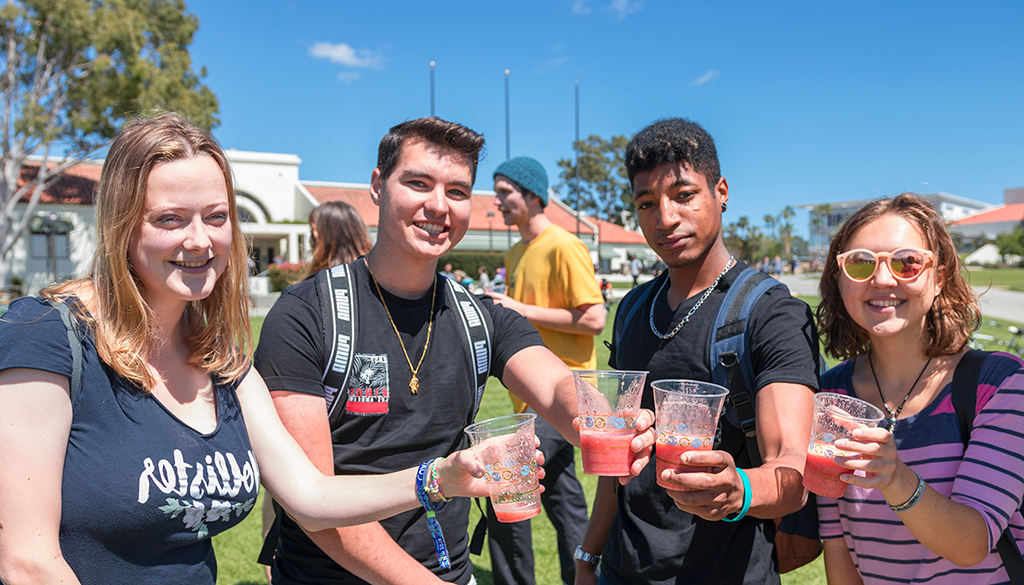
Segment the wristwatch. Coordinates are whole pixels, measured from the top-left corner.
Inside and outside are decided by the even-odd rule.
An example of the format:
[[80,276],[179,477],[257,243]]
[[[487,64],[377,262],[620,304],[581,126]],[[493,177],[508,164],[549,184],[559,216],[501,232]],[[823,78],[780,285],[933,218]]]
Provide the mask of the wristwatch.
[[581,560],[594,565],[599,565],[601,560],[601,555],[595,555],[588,553],[583,550],[581,546],[577,546],[575,550],[574,557],[575,560]]

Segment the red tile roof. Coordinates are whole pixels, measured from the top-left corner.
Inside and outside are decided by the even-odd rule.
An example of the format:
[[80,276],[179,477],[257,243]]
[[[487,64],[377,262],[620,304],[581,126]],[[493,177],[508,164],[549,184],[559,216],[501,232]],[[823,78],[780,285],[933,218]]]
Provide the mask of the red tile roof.
[[1013,203],[998,206],[952,222],[953,225],[966,225],[1007,222],[1018,222],[1024,220],[1024,203]]
[[629,230],[617,224],[593,217],[588,217],[587,219],[598,226],[599,232],[599,238],[602,244],[647,244],[644,234]]
[[[103,165],[91,163],[83,163],[75,166],[65,171],[64,175],[46,189],[41,195],[40,202],[45,203],[76,204],[92,205],[98,186]],[[20,188],[32,181],[38,174],[40,166],[38,162],[27,162],[22,168],[18,183]],[[31,195],[31,190],[22,197],[22,201],[28,201]]]
[[331,201],[342,201],[352,206],[360,215],[366,225],[374,227],[378,225],[379,219],[379,209],[373,202],[367,187],[315,186],[317,185],[302,184],[319,204]]
[[[368,226],[374,227],[378,225],[380,211],[370,198],[368,187],[342,186],[307,184],[303,183],[305,187],[319,204],[329,201],[344,201],[354,207]],[[505,226],[494,202],[494,195],[474,193],[472,197],[472,208],[469,229],[482,231],[490,229],[497,231],[505,231]],[[548,206],[546,212],[550,221],[575,234],[576,226],[575,215],[558,205],[553,204]],[[580,234],[593,234],[594,230],[582,222],[580,228]],[[490,211],[495,213],[491,219],[486,215]],[[517,227],[511,226],[512,231],[517,231]],[[640,235],[640,242],[644,241]]]

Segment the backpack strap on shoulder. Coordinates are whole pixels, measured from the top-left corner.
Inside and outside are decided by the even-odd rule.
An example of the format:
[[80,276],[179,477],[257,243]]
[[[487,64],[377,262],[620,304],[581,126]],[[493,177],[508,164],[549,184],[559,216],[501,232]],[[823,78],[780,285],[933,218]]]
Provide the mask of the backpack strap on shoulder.
[[990,353],[971,348],[961,359],[954,372],[951,391],[951,400],[959,421],[962,442],[965,448],[968,444],[977,408],[977,387],[979,382],[981,366]]
[[730,286],[716,317],[709,350],[709,361],[713,382],[729,389],[730,393],[727,398],[725,418],[744,433],[751,467],[759,467],[762,463],[756,437],[756,410],[751,389],[754,383],[754,374],[749,355],[749,339],[747,325],[754,306],[764,293],[777,286],[786,286],[778,281],[747,266]]
[[324,334],[324,348],[329,351],[322,378],[325,398],[329,418],[333,418],[340,408],[347,400],[345,389],[350,376],[353,353],[353,346],[357,330],[357,313],[354,309],[355,285],[353,272],[349,265],[339,265],[322,271],[315,276]]
[[[978,409],[977,402],[977,393],[982,365],[990,353],[975,349],[971,349],[962,357],[955,370],[951,389],[953,406],[959,421],[962,442],[966,451],[969,442],[975,416]],[[1011,537],[1008,526],[997,542],[996,547],[1012,584],[1017,585],[1024,584],[1024,558]]]
[[69,385],[70,400],[73,407],[77,393],[81,386],[83,359],[83,352],[78,319],[71,312],[66,301],[62,302],[49,300],[47,301],[58,310],[66,327],[69,345],[72,355],[72,374]]
[[491,341],[493,329],[493,321],[490,314],[480,303],[479,299],[460,284],[448,278],[443,278],[446,288],[447,298],[452,304],[460,318],[462,336],[468,350],[466,355],[470,362],[470,366],[475,375],[474,406],[467,424],[471,424],[475,418],[490,371],[492,360],[492,352]]

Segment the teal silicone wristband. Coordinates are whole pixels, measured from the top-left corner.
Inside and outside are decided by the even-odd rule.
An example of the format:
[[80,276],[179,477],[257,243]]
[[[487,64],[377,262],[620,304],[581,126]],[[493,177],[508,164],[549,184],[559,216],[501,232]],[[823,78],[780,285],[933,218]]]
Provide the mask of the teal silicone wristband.
[[743,518],[750,509],[752,498],[750,482],[748,477],[744,470],[737,467],[736,470],[741,479],[743,487],[743,505],[740,511],[729,516],[722,518],[722,521],[727,522],[736,522]]

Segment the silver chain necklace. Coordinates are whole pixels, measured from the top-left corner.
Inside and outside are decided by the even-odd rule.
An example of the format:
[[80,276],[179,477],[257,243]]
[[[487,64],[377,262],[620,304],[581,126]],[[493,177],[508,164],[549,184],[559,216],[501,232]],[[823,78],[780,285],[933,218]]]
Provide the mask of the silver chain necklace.
[[734,258],[731,254],[729,260],[726,266],[694,306],[689,311],[676,327],[670,332],[666,334],[662,334],[656,327],[654,317],[655,306],[657,297],[661,294],[670,278],[666,278],[652,301],[650,312],[650,327],[653,333],[661,339],[665,340],[670,339],[675,336],[682,327],[689,321],[691,317],[700,307],[716,288],[722,278],[734,264]]

